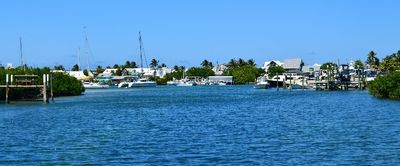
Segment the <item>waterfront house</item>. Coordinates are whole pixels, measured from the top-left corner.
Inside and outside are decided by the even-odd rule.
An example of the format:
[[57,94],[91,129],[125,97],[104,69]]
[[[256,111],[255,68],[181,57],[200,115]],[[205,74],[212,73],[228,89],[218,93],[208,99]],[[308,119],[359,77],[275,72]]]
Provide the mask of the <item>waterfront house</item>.
[[284,59],[283,66],[284,70],[285,68],[285,73],[302,74],[302,69],[304,65],[304,63],[302,59],[286,59],[285,61]]

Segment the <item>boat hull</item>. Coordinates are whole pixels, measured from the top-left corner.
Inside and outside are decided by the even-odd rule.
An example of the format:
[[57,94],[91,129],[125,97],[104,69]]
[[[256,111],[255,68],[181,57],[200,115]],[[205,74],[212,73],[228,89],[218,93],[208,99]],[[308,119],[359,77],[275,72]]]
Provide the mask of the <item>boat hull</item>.
[[257,84],[253,87],[256,89],[268,89],[269,88],[269,84]]
[[134,82],[132,83],[131,83],[127,86],[131,88],[138,87],[156,87],[157,84],[154,82]]

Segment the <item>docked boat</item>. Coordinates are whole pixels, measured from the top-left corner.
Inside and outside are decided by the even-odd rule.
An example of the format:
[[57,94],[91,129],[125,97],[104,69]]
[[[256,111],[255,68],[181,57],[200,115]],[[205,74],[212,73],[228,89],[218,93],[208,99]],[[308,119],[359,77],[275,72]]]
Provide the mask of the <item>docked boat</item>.
[[128,82],[122,82],[118,84],[118,88],[127,88],[129,84]]
[[148,81],[148,80],[144,78],[140,78],[142,79],[139,79],[135,81],[128,83],[128,87],[130,88],[137,87],[156,87],[157,83],[153,81]]
[[182,82],[177,83],[176,86],[181,86],[179,87],[186,86],[192,86],[196,85],[192,82],[191,81],[185,82],[182,81]]
[[259,77],[258,79],[257,77],[256,84],[254,86],[255,89],[268,89],[270,85],[266,78],[267,77]]
[[83,85],[85,89],[104,89],[109,88],[109,85],[105,84],[106,83],[96,82],[83,82]]

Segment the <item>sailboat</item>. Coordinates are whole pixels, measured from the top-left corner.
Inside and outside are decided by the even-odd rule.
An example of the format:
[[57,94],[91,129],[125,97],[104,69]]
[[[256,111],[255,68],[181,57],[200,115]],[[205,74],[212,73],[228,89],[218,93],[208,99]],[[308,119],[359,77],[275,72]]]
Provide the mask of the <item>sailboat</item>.
[[[97,82],[93,82],[91,78],[90,81],[84,81],[83,84],[84,88],[87,89],[102,89],[109,88],[109,85],[105,84],[107,83]],[[89,65],[89,57],[91,53],[89,46],[86,30],[86,27],[84,27],[84,30],[85,52],[88,57],[87,58],[87,70],[89,77],[93,77],[93,73],[91,73]],[[79,48],[78,50],[78,58],[79,60]],[[79,65],[80,62],[78,62]]]
[[142,41],[141,34],[139,31],[139,52],[141,64],[141,73],[142,77],[140,77],[132,82],[129,82],[128,85],[129,88],[134,87],[155,87],[157,85],[156,82],[152,81],[147,80],[149,79],[143,77],[144,73],[143,66],[143,58],[146,58],[144,54],[143,42]]

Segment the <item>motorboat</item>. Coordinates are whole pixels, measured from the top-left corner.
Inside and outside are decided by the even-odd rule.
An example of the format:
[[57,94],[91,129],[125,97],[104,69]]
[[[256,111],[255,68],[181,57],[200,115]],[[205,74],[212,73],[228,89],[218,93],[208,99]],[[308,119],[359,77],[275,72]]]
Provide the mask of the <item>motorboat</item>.
[[259,77],[258,79],[257,77],[256,84],[254,86],[255,89],[268,89],[270,85],[269,82],[268,82],[266,77]]
[[128,87],[130,88],[135,87],[156,87],[157,83],[153,81],[149,81],[145,78],[142,78],[135,81],[131,82],[128,83]]

